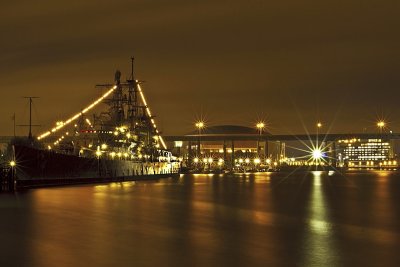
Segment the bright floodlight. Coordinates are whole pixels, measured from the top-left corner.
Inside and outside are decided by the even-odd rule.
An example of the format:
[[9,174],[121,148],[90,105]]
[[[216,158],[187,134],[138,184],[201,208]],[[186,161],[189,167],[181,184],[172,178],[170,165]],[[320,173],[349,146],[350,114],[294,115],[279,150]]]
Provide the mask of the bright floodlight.
[[204,127],[204,122],[202,121],[200,121],[196,123],[195,126],[199,129],[205,128]]
[[385,122],[383,121],[379,121],[378,123],[377,121],[377,125],[380,129],[381,128],[385,127]]
[[312,151],[312,155],[313,159],[318,160],[322,158],[322,152],[321,150],[317,148],[318,149],[315,149]]
[[256,124],[256,127],[259,129],[263,129],[265,126],[264,122],[260,122]]

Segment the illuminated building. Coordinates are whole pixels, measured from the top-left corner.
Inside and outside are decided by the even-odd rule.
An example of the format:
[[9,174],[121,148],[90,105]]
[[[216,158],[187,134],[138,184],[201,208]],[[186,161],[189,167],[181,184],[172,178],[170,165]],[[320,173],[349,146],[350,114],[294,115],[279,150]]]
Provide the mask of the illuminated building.
[[347,165],[350,167],[381,167],[396,166],[397,162],[394,158],[394,146],[392,141],[381,139],[360,139],[354,138],[352,139],[338,140],[338,154],[339,164]]
[[257,123],[256,128],[236,125],[228,125],[206,126],[202,121],[195,124],[196,130],[185,135],[175,138],[171,145],[173,152],[183,158],[185,167],[186,164],[195,168],[215,169],[233,168],[243,164],[247,168],[264,167],[266,164],[266,159],[271,157],[276,161],[280,159],[278,155],[279,151],[284,151],[284,144],[281,142],[268,142],[267,138],[271,134],[263,128],[265,128],[265,124],[261,122]]

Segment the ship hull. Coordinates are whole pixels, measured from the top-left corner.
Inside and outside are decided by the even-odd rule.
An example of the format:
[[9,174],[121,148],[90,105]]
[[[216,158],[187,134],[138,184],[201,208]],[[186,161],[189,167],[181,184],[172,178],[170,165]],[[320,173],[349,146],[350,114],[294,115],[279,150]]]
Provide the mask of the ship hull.
[[180,166],[176,163],[160,162],[137,162],[122,159],[90,158],[58,153],[50,150],[43,150],[30,147],[14,145],[15,160],[17,164],[15,168],[15,179],[18,187],[32,187],[53,185],[95,183],[135,180],[147,180],[164,178],[178,175]]

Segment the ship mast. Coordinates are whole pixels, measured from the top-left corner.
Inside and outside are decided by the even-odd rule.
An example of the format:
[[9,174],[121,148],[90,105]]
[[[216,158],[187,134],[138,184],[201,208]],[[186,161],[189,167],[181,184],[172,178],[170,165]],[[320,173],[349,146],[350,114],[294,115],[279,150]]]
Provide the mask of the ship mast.
[[136,125],[136,123],[138,123],[137,115],[138,115],[137,109],[138,105],[137,92],[137,86],[136,81],[134,77],[134,57],[131,57],[131,77],[127,81],[129,85],[128,94],[129,94],[128,99],[128,118],[130,125],[132,129],[135,129]]
[[[145,103],[141,103],[139,96],[138,82],[135,78],[134,73],[134,57],[131,57],[131,73],[129,78],[124,82],[120,82],[121,72],[117,70],[115,74],[115,81],[117,88],[110,99],[106,99],[105,103],[110,106],[108,114],[110,120],[108,125],[115,127],[128,126],[132,132],[143,132],[146,127],[148,131],[155,131],[151,122],[150,122],[152,118],[146,113],[146,107]],[[108,88],[114,84],[103,84],[101,85],[97,85],[97,87]],[[123,94],[125,90],[127,94]]]
[[29,127],[28,139],[32,141],[33,139],[32,131],[32,127],[37,127],[41,125],[33,125],[32,122],[32,109],[33,99],[39,98],[40,97],[31,96],[23,97],[23,98],[28,99],[29,99],[29,124],[27,125],[17,125],[20,126],[25,127]]

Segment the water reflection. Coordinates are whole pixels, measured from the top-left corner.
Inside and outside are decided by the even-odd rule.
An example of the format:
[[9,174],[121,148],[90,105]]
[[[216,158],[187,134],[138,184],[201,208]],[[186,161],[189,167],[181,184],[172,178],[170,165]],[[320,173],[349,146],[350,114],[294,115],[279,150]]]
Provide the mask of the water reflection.
[[325,266],[339,266],[336,247],[335,246],[335,240],[333,237],[333,229],[330,217],[328,204],[325,199],[325,195],[323,189],[323,182],[327,177],[322,176],[326,173],[319,171],[312,171],[312,188],[310,200],[308,206],[309,213],[308,216],[308,230],[304,240],[304,250],[302,254],[304,257],[303,261],[305,266],[318,266],[323,258]]
[[367,266],[372,262],[379,262],[383,266],[397,266],[400,259],[397,249],[400,245],[400,209],[398,203],[400,196],[400,175],[390,172],[351,172],[343,175],[336,173],[314,172],[289,175],[282,173],[235,175],[186,175],[178,178],[149,182],[131,182],[39,189],[13,195],[0,195],[0,208],[2,215],[0,222],[0,266],[78,266],[90,264],[94,266],[157,266],[161,265],[178,266]]

